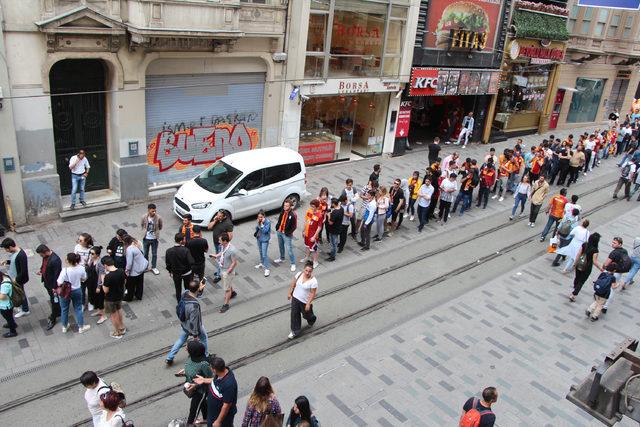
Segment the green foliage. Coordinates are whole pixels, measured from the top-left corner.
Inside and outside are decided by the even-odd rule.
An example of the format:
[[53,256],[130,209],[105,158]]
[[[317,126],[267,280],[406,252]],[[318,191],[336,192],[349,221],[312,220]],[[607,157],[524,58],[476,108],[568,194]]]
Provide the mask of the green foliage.
[[546,39],[560,41],[568,40],[569,36],[567,28],[567,19],[559,16],[552,16],[539,13],[522,10],[514,10],[512,23],[516,28],[516,37],[523,38]]

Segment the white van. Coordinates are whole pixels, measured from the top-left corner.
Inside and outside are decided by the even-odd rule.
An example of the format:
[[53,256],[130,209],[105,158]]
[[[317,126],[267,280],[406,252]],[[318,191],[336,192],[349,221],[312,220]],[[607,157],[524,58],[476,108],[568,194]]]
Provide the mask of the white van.
[[191,214],[193,223],[206,226],[218,210],[223,209],[228,211],[233,219],[256,215],[260,209],[270,210],[279,208],[287,197],[293,199],[297,202],[308,195],[306,188],[306,170],[302,156],[293,150],[283,147],[273,147],[245,151],[231,154],[220,159],[196,177],[180,186],[174,198],[174,213],[182,218],[186,214]]

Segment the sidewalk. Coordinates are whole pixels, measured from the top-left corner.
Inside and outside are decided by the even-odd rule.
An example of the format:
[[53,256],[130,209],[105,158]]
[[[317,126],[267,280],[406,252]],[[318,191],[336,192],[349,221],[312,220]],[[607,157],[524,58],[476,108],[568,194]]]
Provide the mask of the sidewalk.
[[[31,307],[31,316],[17,319],[19,338],[4,341],[0,349],[0,377],[54,360],[62,359],[79,352],[113,341],[108,335],[109,322],[98,326],[91,317],[92,329],[82,335],[68,333],[62,338],[59,325],[50,331],[45,330],[49,307],[47,295],[34,272],[40,267],[40,258],[35,253],[35,248],[42,243],[47,244],[62,257],[73,249],[78,233],[89,232],[98,245],[105,246],[119,228],[124,228],[137,238],[143,237],[138,222],[146,210],[146,203],[139,203],[126,210],[62,223],[55,222],[39,227],[33,232],[11,235],[28,253],[31,279],[26,288]],[[159,276],[145,274],[145,292],[143,301],[124,305],[127,326],[131,334],[160,327],[175,319],[175,301],[173,284],[164,267],[164,251],[172,245],[172,236],[179,226],[179,221],[172,212],[172,196],[155,201],[165,221],[165,229],[161,232],[158,266],[161,271]],[[382,165],[382,184],[390,184],[395,177],[409,177],[413,170],[425,171],[427,154],[423,151],[394,158],[376,158],[347,163],[332,164],[308,169],[308,190],[314,197],[324,185],[334,194],[342,190],[346,178],[353,178],[358,188],[364,184],[376,162]],[[239,252],[238,276],[234,283],[240,299],[249,299],[274,289],[286,287],[290,274],[288,265],[273,266],[271,275],[268,279],[252,267],[259,261],[253,233],[254,221],[250,219],[236,224],[233,243]],[[449,228],[471,225],[478,219],[497,214],[506,216],[513,203],[512,198],[506,198],[502,203],[491,199],[486,210],[473,209],[461,218],[455,216],[444,226],[429,224],[424,234],[417,233],[415,222],[404,221],[404,229],[385,241],[373,245],[370,255],[403,247],[413,239],[426,238],[436,232],[446,232]],[[364,255],[350,238],[343,253],[330,266],[323,263],[322,253],[317,274],[321,275],[328,268],[340,267],[357,262]],[[462,151],[459,147],[443,145],[442,158],[457,149],[463,158],[468,156],[481,159],[489,149],[487,145],[471,145]],[[585,178],[584,182],[601,182],[600,177],[612,173],[615,168],[611,160]],[[215,286],[218,293],[203,299],[208,309],[221,305],[222,295],[220,286]],[[542,141],[542,136],[531,135],[522,138],[527,147]],[[294,244],[297,259],[303,254],[303,246],[298,233]],[[498,152],[515,144],[513,139],[503,143],[492,145]],[[271,259],[277,258],[277,241],[273,235],[270,250]],[[578,134],[582,129],[554,133],[560,138],[571,133]],[[211,274],[212,268],[209,264],[206,273]],[[304,211],[299,210],[299,222]]]
[[[640,314],[636,302],[639,290],[633,287],[618,295],[610,310],[599,322],[591,323],[583,313],[592,299],[592,281],[587,282],[575,303],[570,303],[567,297],[573,279],[550,267],[552,256],[545,255],[399,326],[391,326],[380,335],[273,383],[285,413],[299,393],[307,396],[319,421],[326,426],[457,426],[463,403],[471,396],[478,396],[484,387],[492,385],[498,388],[499,398],[493,409],[497,417],[496,426],[602,426],[597,421],[565,399],[571,385],[578,384],[588,376],[592,365],[599,365],[613,348],[627,337],[637,337]],[[640,219],[640,208],[636,208],[617,220],[596,229],[602,234],[599,260],[603,260],[609,252],[608,242],[615,236],[622,236],[625,242],[633,242]],[[243,414],[247,399],[245,395],[238,404],[239,416]],[[637,425],[625,418],[617,426]],[[595,281],[596,271],[590,277]]]

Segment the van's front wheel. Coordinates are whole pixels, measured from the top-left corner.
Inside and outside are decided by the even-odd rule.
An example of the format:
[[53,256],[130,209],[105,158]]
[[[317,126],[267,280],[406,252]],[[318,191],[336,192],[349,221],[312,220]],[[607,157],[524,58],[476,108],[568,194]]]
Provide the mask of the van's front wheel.
[[291,194],[287,196],[284,201],[290,201],[292,205],[292,209],[294,209],[298,207],[300,203],[300,196],[296,194]]

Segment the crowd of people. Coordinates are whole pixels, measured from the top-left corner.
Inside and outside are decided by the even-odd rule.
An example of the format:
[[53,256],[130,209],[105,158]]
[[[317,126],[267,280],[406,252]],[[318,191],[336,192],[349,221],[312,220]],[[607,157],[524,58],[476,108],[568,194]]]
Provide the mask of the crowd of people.
[[[560,189],[546,204],[548,217],[539,239],[543,242],[551,234],[550,251],[556,254],[552,266],[565,262],[562,272],[575,274],[570,300],[574,301],[595,268],[601,272],[594,284],[594,301],[586,311],[592,322],[599,319],[613,299],[614,289],[627,289],[640,267],[640,239],[635,239],[632,256],[623,248],[622,237],[614,238],[610,255],[601,263],[598,259],[600,234],[589,232],[589,220],[583,217],[578,195],[567,196],[568,188],[611,156],[619,157],[620,177],[612,195],[616,199],[622,188],[628,201],[640,187],[640,151],[637,144],[640,120],[637,116],[619,127],[614,122],[609,129],[561,139],[552,136],[527,149],[520,138],[514,146],[497,153],[493,147],[481,158],[461,158],[457,151],[441,159],[438,137],[428,147],[428,162],[424,171],[416,170],[407,177],[384,178],[382,167],[376,163],[365,185],[357,189],[352,178],[345,181],[345,185],[333,193],[326,187],[300,211],[296,200],[286,200],[273,223],[262,210],[257,216],[254,230],[258,259],[255,268],[270,276],[272,265],[289,261],[292,277],[288,292],[291,308],[289,340],[301,334],[303,318],[310,328],[317,320],[312,307],[319,287],[313,270],[318,267],[320,251],[326,252],[326,262],[334,262],[346,248],[349,236],[366,252],[373,243],[387,239],[408,223],[415,223],[419,233],[432,221],[444,224],[454,215],[462,216],[471,209],[486,209],[489,203],[502,203],[509,194],[514,198],[509,220],[526,216],[525,209],[529,203],[528,225],[533,228],[554,184]],[[207,257],[213,261],[213,282],[221,282],[225,297],[219,312],[226,313],[237,294],[232,284],[239,263],[233,241],[234,227],[229,213],[221,209],[207,226],[194,225],[187,214],[173,236],[174,245],[165,251],[166,269],[174,283],[180,329],[178,338],[165,359],[169,367],[185,342],[189,356],[181,374],[186,378],[185,393],[192,399],[187,424],[193,424],[199,412],[213,426],[232,426],[238,389],[232,372],[220,358],[209,357],[207,336],[199,300],[207,284],[205,268]],[[140,223],[143,232],[137,238],[120,228],[105,248],[96,244],[89,233],[81,233],[73,250],[62,257],[42,243],[34,251],[42,258],[37,274],[48,293],[51,311],[45,329],[51,330],[60,318],[62,334],[68,332],[71,305],[78,333],[85,333],[91,326],[86,317],[96,317],[96,326],[110,320],[113,339],[120,339],[127,333],[121,303],[144,299],[144,273],[159,275],[158,256],[159,237],[165,225],[154,204],[150,204]],[[11,257],[0,272],[0,311],[6,321],[4,338],[17,337],[17,320],[31,313],[24,285],[29,281],[28,258],[13,238],[5,238],[0,245]],[[87,400],[96,425],[122,425],[112,420],[125,417],[122,411],[123,394],[106,385],[94,373],[85,373],[81,380],[91,398]],[[259,378],[243,419],[243,426],[263,426],[267,417],[282,426],[281,410],[267,377]],[[293,407],[286,425],[318,425],[305,396],[300,396]],[[298,227],[304,243],[304,252],[299,260],[292,243]],[[270,261],[269,245],[273,230],[278,242],[278,258]],[[213,252],[202,231],[212,232]],[[469,401],[464,407],[477,407],[479,402]],[[16,289],[22,294],[18,305],[14,293]],[[498,398],[490,393],[487,401]],[[298,273],[297,262],[304,264]]]

